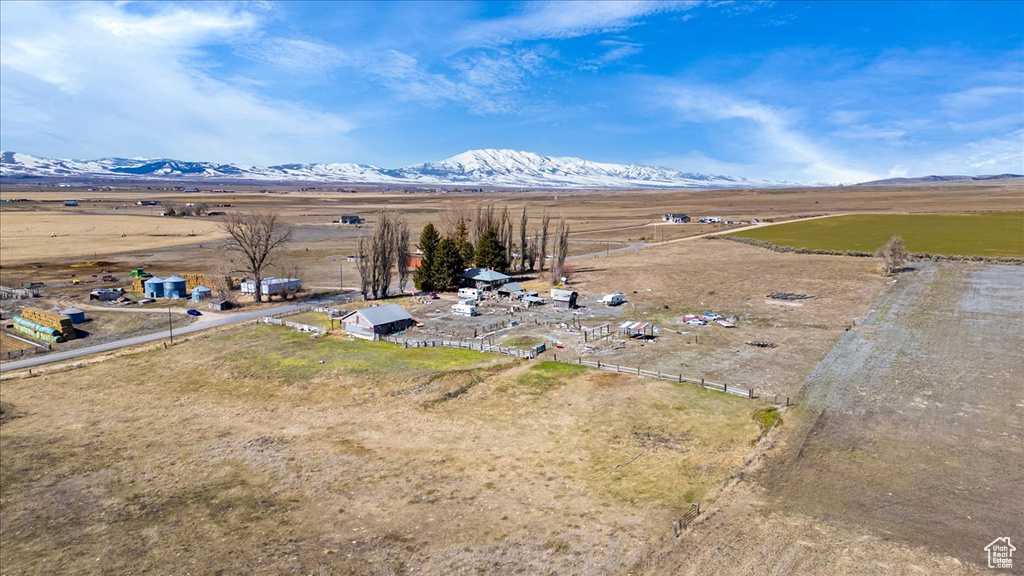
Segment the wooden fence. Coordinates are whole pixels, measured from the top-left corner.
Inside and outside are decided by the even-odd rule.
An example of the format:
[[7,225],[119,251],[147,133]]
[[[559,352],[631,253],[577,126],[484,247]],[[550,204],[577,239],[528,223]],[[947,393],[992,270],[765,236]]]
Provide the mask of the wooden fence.
[[683,531],[687,526],[701,514],[700,503],[693,503],[688,511],[679,519],[673,523],[673,527],[674,533],[677,538],[680,537]]
[[681,374],[672,374],[659,371],[644,370],[638,367],[634,368],[605,363],[600,361],[591,361],[578,358],[578,364],[592,367],[611,372],[631,374],[679,383],[688,382],[698,384],[705,388],[722,391],[727,393],[752,399],[757,398],[752,389],[708,381],[702,378],[698,379],[685,377]]
[[546,350],[546,346],[542,344],[526,349],[491,345],[483,342],[477,342],[470,340],[451,340],[447,339],[427,340],[415,340],[392,336],[385,336],[378,339],[392,343],[402,345],[406,348],[418,348],[445,347],[494,353],[528,359],[532,359]]

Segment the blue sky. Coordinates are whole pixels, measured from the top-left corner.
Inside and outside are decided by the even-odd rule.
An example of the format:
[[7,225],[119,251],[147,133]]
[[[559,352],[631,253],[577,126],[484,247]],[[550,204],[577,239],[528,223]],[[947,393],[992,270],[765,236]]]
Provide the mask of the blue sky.
[[284,2],[204,3],[141,2],[21,3],[4,1],[0,5],[0,142],[4,149],[51,157],[157,157],[255,164],[298,162],[359,162],[391,167],[442,159],[473,148],[507,148],[608,162],[664,165],[681,170],[799,181],[857,181],[901,175],[1024,173],[1024,2],[794,2],[316,3]]

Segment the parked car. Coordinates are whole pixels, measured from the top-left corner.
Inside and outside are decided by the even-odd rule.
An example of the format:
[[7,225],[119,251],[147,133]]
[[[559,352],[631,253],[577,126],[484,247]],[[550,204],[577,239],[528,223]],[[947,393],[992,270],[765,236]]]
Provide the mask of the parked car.
[[186,313],[192,316],[201,316],[202,314],[201,312],[195,309],[187,309]]

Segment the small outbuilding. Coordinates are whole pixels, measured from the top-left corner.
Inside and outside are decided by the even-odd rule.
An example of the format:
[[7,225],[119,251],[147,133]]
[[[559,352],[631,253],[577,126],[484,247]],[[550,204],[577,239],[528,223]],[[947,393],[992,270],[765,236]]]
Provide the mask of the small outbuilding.
[[114,301],[120,298],[124,295],[124,290],[121,288],[99,288],[90,292],[89,298],[90,300],[109,301]]
[[211,298],[212,296],[212,289],[202,285],[194,287],[191,293],[191,299],[194,301],[199,301]]
[[550,292],[554,308],[562,308],[573,309],[577,307],[578,292],[573,291],[553,288]]
[[165,288],[164,279],[156,276],[152,276],[143,282],[144,294],[146,298],[163,298]]
[[499,287],[497,291],[499,295],[506,296],[513,298],[518,298],[526,293],[524,288],[519,282],[509,282]]
[[351,224],[356,225],[361,224],[365,222],[360,216],[351,214],[344,214],[339,218],[338,223],[345,224]]
[[221,300],[209,303],[208,308],[214,311],[223,311],[232,309],[233,305],[230,301]]
[[60,311],[60,313],[71,320],[72,324],[80,324],[86,322],[86,315],[84,311],[75,307],[71,307]]
[[387,305],[372,307],[354,311],[347,314],[341,318],[342,328],[351,335],[367,339],[376,339],[382,336],[402,331],[414,325],[415,321],[407,311],[397,304],[387,304]]

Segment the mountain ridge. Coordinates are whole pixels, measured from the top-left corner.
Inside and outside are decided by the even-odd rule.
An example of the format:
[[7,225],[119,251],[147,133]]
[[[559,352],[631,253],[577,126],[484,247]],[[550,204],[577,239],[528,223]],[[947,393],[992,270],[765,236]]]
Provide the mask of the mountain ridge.
[[263,166],[186,161],[167,158],[123,158],[111,157],[87,160],[45,158],[11,151],[0,151],[0,179],[12,179],[52,177],[93,179],[104,178],[238,180],[429,186],[456,186],[473,185],[503,188],[706,188],[773,187],[794,185],[799,183],[756,180],[724,175],[684,172],[664,167],[629,164],[602,163],[573,157],[555,157],[507,149],[470,150],[443,160],[390,169],[367,164],[347,163],[298,163]]

